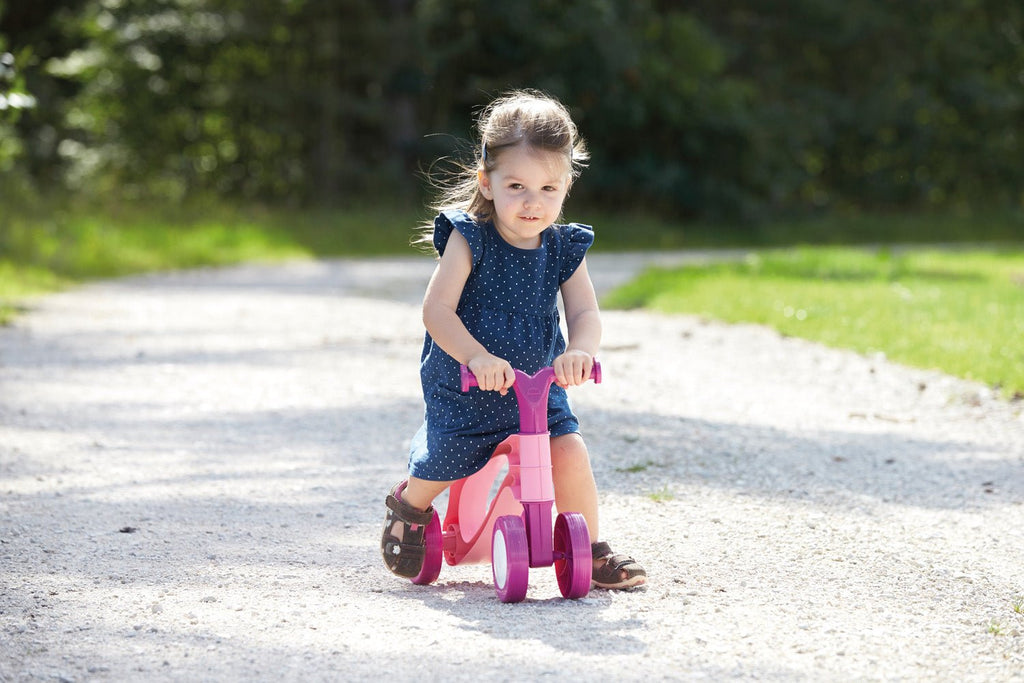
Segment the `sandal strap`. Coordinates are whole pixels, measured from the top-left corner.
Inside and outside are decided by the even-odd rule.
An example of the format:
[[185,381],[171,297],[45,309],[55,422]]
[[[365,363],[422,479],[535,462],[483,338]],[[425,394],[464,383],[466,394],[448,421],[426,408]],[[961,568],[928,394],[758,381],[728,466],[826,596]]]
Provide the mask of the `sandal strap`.
[[604,559],[605,562],[597,572],[601,575],[602,579],[607,579],[609,583],[616,583],[620,572],[625,570],[628,580],[638,576],[646,576],[646,570],[634,559],[628,555],[614,553],[607,542],[594,542],[591,547],[594,560]]
[[424,554],[425,550],[424,546],[420,545],[404,543],[396,540],[387,540],[384,545],[385,553],[391,555],[399,556],[410,559],[418,559]]
[[618,571],[623,570],[627,572],[627,576],[632,577],[638,575],[647,575],[644,569],[631,557],[620,554],[614,554],[607,558],[605,567],[610,567],[614,571]]
[[394,514],[397,519],[406,524],[412,524],[425,526],[432,522],[434,511],[432,506],[425,511],[421,511],[401,500],[392,492],[386,498],[386,505]]

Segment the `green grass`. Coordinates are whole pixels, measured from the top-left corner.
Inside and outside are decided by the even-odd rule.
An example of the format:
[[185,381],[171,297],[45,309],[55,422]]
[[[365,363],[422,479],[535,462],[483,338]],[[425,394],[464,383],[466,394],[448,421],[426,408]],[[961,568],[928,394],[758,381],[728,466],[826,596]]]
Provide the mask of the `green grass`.
[[730,225],[688,221],[672,224],[645,213],[594,214],[588,211],[577,218],[571,209],[567,211],[568,219],[594,224],[597,234],[595,249],[603,251],[708,247],[751,247],[770,248],[796,244],[815,245],[854,245],[900,243],[912,244],[1010,242],[1024,240],[1024,211],[956,212],[929,213],[925,212],[890,214],[838,213],[810,218],[768,221],[743,225]]
[[[649,306],[663,310],[696,313],[729,321],[746,321],[772,325],[784,333],[866,352],[881,351],[897,361],[942,370],[1002,387],[1009,395],[1024,392],[1024,311],[1024,258],[1018,246],[1014,252],[876,251],[846,248],[805,248],[793,251],[760,251],[743,263],[653,272],[614,294],[607,303],[620,306]],[[142,272],[300,258],[411,254],[412,228],[427,217],[425,210],[403,204],[318,211],[233,207],[217,203],[171,207],[134,205],[90,206],[58,202],[13,209],[8,202],[0,206],[0,324],[18,314],[28,297],[87,280]],[[596,225],[599,251],[837,243],[1005,240],[1019,244],[1024,234],[1024,215],[1020,211],[989,215],[928,214],[827,216],[812,220],[780,221],[741,227],[699,223],[671,224],[646,214],[580,214],[570,205],[566,216]]]
[[11,321],[26,298],[90,279],[116,277],[134,273],[324,256],[360,256],[414,252],[409,247],[412,226],[423,219],[422,212],[400,208],[371,208],[342,211],[300,212],[254,208],[242,210],[219,206],[163,207],[125,206],[104,209],[59,207],[48,211],[39,207],[0,215],[0,324]]
[[1024,396],[1024,248],[955,250],[899,250],[828,247],[812,247],[754,252],[744,261],[697,267],[652,270],[611,294],[604,303],[611,308],[648,307],[662,311],[697,314],[729,322],[746,322],[769,325],[782,333],[866,353],[881,352],[893,360],[918,367],[933,368],[998,387],[1008,396]]
[[996,636],[1000,636],[1006,634],[1007,630],[1006,626],[1002,622],[992,619],[994,620],[990,620],[987,628],[987,632],[992,635]]
[[67,284],[66,280],[46,269],[30,265],[19,265],[0,259],[0,324],[6,323],[24,308],[19,302],[32,295],[55,290]]
[[616,472],[629,473],[640,473],[646,471],[655,465],[654,461],[648,460],[642,463],[638,463],[622,468],[616,468]]
[[652,491],[647,494],[647,497],[654,502],[659,503],[671,502],[675,499],[675,495],[669,487],[668,485],[664,485],[662,488],[656,491]]

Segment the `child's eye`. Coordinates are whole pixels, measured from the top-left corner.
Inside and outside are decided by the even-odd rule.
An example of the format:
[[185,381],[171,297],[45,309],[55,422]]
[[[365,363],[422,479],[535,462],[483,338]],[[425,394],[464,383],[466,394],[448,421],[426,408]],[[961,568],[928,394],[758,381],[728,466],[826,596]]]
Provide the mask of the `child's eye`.
[[520,183],[512,183],[508,186],[513,190],[518,190],[523,188],[523,185]]
[[543,188],[544,190],[548,192],[552,192],[557,191],[557,188],[553,186],[549,185]]

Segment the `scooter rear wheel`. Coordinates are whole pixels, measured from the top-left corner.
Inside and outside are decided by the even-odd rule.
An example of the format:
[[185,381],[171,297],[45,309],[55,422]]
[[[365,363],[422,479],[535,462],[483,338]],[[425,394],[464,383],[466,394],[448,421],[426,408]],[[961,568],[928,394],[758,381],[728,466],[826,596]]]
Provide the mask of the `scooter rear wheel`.
[[499,599],[506,603],[523,601],[527,593],[529,568],[529,547],[524,523],[521,517],[507,515],[498,518],[494,526],[492,537],[492,569],[495,588]]
[[419,585],[426,585],[434,582],[440,574],[443,556],[443,539],[440,521],[437,513],[435,510],[432,520],[425,529],[424,536],[425,543],[424,548],[424,561],[420,573],[411,579],[412,583]]
[[592,575],[592,558],[589,533],[585,519],[579,512],[560,513],[556,519],[553,538],[554,565],[560,590],[564,598],[573,599],[585,597],[590,591]]

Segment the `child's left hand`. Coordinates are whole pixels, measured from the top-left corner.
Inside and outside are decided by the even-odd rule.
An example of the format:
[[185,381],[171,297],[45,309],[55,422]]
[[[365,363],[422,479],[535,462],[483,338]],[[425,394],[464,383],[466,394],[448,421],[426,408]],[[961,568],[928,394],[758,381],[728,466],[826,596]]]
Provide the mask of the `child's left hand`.
[[564,388],[585,383],[590,377],[594,363],[593,355],[580,350],[570,350],[554,359],[553,366],[555,372],[556,384]]

